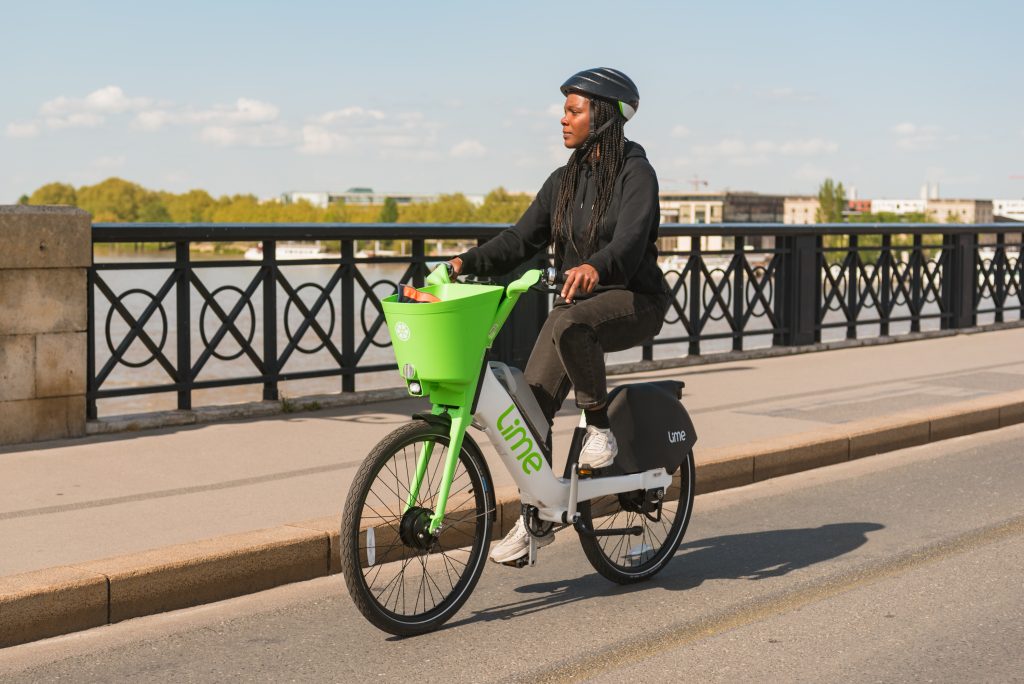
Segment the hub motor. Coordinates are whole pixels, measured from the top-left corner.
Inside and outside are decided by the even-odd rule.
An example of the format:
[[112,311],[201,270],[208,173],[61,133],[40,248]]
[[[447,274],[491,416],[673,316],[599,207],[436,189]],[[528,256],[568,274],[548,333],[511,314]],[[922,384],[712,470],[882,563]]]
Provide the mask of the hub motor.
[[655,522],[660,521],[661,513],[661,505],[665,495],[664,490],[659,488],[650,490],[638,490],[621,493],[617,497],[623,510],[641,514]]
[[433,511],[422,507],[412,507],[402,516],[399,532],[402,542],[409,547],[425,551],[431,549],[438,539],[428,531]]

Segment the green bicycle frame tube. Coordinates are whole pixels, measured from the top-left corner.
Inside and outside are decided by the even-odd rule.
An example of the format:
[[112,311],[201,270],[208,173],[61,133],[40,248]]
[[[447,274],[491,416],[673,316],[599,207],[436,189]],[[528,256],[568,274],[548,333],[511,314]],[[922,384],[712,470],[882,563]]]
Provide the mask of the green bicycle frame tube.
[[403,511],[403,514],[415,505],[417,501],[420,488],[430,459],[436,442],[432,441],[425,442],[418,458],[413,481],[411,485],[406,505]]
[[468,425],[466,414],[470,407],[460,407],[451,409],[450,445],[441,482],[439,487],[437,504],[429,526],[429,533],[436,534],[443,521],[450,489],[461,450],[462,442]]
[[[403,514],[416,505],[419,493],[435,443],[434,441],[426,441],[418,458],[413,481],[411,484],[407,501]],[[432,414],[437,415],[444,413],[444,408],[435,404],[431,409]]]

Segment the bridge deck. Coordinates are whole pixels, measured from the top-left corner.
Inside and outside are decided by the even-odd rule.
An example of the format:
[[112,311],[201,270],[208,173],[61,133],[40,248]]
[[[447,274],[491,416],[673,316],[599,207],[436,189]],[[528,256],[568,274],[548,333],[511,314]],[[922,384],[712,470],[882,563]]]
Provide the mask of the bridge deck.
[[[326,516],[339,517],[350,480],[370,447],[423,404],[413,399],[221,424],[207,424],[0,449],[0,576],[75,563]],[[688,383],[684,399],[698,430],[697,463],[713,460],[742,445],[912,410],[940,411],[954,402],[1024,389],[1024,328],[777,358],[734,362],[613,377],[615,383],[658,377],[681,377]],[[576,418],[570,400],[556,420],[555,443],[565,446]],[[512,483],[494,458],[491,466],[499,487]]]

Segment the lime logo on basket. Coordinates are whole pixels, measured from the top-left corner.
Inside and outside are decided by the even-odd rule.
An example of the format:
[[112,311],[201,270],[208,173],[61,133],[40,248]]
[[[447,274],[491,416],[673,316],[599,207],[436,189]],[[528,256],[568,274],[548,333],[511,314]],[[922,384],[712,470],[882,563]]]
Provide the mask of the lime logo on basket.
[[[534,450],[534,443],[527,435],[526,430],[520,426],[520,418],[514,418],[510,424],[503,424],[504,420],[514,411],[514,404],[511,404],[499,417],[497,421],[497,427],[510,450],[522,466],[523,472],[527,474],[540,471],[543,462],[541,455]],[[525,447],[517,454],[515,450],[521,447]],[[513,445],[512,442],[518,438]]]
[[411,331],[408,325],[405,322],[399,321],[394,325],[394,331],[399,340],[404,342],[409,340],[411,336]]

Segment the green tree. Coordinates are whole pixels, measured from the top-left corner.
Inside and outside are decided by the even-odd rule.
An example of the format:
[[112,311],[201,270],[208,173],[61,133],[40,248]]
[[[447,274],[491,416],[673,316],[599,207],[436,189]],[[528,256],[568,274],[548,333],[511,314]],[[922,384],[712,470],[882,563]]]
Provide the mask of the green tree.
[[58,205],[77,206],[77,194],[75,188],[69,184],[57,182],[53,182],[42,186],[33,192],[31,196],[27,199],[27,204],[38,205]]
[[843,213],[847,207],[847,202],[842,182],[836,183],[830,178],[826,178],[820,187],[818,193],[819,207],[816,212],[816,223],[835,223],[842,222],[844,218]]
[[138,221],[140,207],[149,192],[137,184],[116,177],[112,177],[95,185],[79,188],[77,195],[79,207],[91,213],[94,221],[127,222]]
[[172,221],[178,223],[197,223],[209,221],[216,202],[205,190],[194,189],[182,194],[160,193]]
[[396,200],[392,197],[387,197],[381,209],[380,213],[379,222],[384,223],[393,223],[397,222],[399,213]]
[[324,213],[324,221],[332,223],[344,223],[349,222],[347,207],[343,199],[329,204]]
[[429,204],[429,221],[435,223],[472,223],[475,219],[475,206],[461,193],[440,195],[437,201]]
[[211,222],[227,223],[262,222],[266,218],[261,215],[260,206],[257,199],[254,195],[243,195],[239,194],[232,196],[223,196],[218,199],[211,215]]
[[23,194],[19,197],[18,201],[18,205],[28,205],[30,202],[30,198],[27,194]]
[[476,211],[475,220],[481,223],[512,223],[518,220],[530,205],[532,198],[528,195],[519,193],[515,194],[510,193],[502,187],[498,187],[487,194],[482,205]]
[[424,203],[416,203],[404,205],[400,208],[399,222],[404,223],[428,223],[431,221],[430,214],[432,203]]
[[136,217],[138,221],[145,222],[162,223],[171,221],[170,215],[162,199],[158,193],[152,192],[146,192],[139,202]]
[[929,216],[922,212],[918,212],[899,214],[892,212],[880,212],[878,213],[862,213],[858,215],[850,217],[850,222],[861,223],[922,223],[929,222]]

